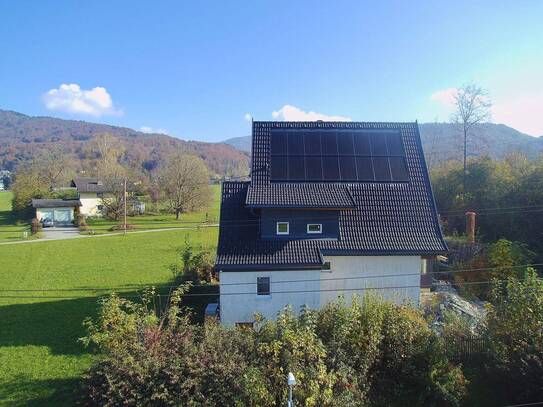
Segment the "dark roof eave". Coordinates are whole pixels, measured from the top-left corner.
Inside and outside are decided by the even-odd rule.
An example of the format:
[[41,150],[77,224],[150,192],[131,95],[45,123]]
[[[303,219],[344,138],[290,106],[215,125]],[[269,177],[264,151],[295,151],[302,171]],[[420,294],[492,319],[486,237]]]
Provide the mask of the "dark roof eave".
[[312,263],[310,264],[216,264],[213,268],[217,271],[229,272],[242,271],[271,271],[294,270],[318,270],[322,269],[322,263]]
[[328,205],[330,206],[322,205],[304,205],[282,204],[284,205],[278,204],[246,204],[245,206],[248,208],[252,208],[256,209],[260,208],[291,209],[311,209],[334,210],[352,210],[357,208],[356,205],[348,206],[340,206]]

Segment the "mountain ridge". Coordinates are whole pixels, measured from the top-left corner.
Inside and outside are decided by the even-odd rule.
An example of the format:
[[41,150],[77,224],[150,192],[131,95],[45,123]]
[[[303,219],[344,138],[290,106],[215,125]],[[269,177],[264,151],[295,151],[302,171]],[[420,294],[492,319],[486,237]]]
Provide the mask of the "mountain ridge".
[[[535,158],[543,152],[543,136],[539,137],[530,136],[504,124],[485,123],[477,126],[470,147],[470,156],[477,156],[488,155],[494,158],[504,158],[507,154],[518,152],[525,154],[528,158]],[[456,124],[442,122],[440,123],[419,123],[420,134],[424,152],[429,166],[435,166],[441,162],[462,157],[462,137]],[[225,139],[223,142],[250,154],[251,148],[251,135]]]
[[13,170],[21,163],[30,159],[37,154],[52,148],[61,148],[65,153],[81,160],[85,157],[87,147],[94,138],[105,133],[109,133],[121,141],[125,148],[125,155],[124,160],[134,166],[141,165],[140,170],[144,171],[156,167],[162,158],[174,149],[180,149],[199,156],[213,173],[223,175],[248,171],[249,155],[229,145],[222,143],[209,143],[200,141],[184,140],[163,134],[157,133],[146,133],[126,127],[116,126],[79,120],[68,120],[46,116],[31,116],[18,112],[0,109],[0,169]]

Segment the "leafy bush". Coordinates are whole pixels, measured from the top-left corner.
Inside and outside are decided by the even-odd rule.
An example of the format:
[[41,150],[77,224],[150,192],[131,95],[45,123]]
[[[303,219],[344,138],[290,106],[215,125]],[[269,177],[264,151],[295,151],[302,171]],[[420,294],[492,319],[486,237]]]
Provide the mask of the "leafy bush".
[[42,228],[42,224],[41,223],[37,218],[33,218],[31,222],[31,233],[32,235],[36,235],[37,233],[41,232]]
[[449,363],[439,340],[426,326],[420,314],[413,309],[372,300],[346,305],[342,302],[333,303],[318,311],[303,309],[298,316],[288,308],[279,314],[276,322],[258,319],[253,329],[223,327],[214,322],[194,326],[180,306],[180,299],[186,287],[172,295],[170,307],[161,314],[157,313],[148,297],[144,296],[143,304],[136,304],[115,296],[102,301],[98,321],[87,321],[88,336],[82,339],[85,344],[96,346],[103,356],[87,375],[83,395],[84,405],[125,405],[277,406],[285,405],[287,396],[286,375],[291,370],[299,383],[294,388],[294,396],[300,406],[371,405],[458,405],[465,393],[465,380],[460,369]]
[[493,292],[493,304],[489,307],[488,320],[488,336],[490,345],[488,370],[494,381],[494,388],[507,391],[505,397],[508,403],[526,403],[540,400],[543,392],[543,281],[539,279],[534,269],[527,269],[525,280],[520,280],[510,277],[506,285],[495,285]]

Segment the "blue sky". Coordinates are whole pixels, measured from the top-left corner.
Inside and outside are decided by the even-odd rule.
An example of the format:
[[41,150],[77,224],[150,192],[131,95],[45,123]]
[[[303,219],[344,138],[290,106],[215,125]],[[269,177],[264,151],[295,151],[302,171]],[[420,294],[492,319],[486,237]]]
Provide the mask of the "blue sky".
[[543,1],[452,1],[448,2],[330,1],[326,2],[284,1],[218,2],[142,1],[35,1],[0,2],[0,107],[32,115],[45,115],[107,123],[141,129],[159,130],[186,139],[216,141],[250,134],[249,116],[258,120],[324,118],[370,121],[445,121],[450,115],[448,96],[452,89],[470,81],[487,88],[493,103],[493,120],[537,136],[543,135]]

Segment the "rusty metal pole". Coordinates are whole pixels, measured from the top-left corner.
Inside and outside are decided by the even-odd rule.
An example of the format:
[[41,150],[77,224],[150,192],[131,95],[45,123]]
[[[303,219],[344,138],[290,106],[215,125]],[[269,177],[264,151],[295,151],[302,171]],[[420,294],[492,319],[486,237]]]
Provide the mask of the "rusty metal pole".
[[474,244],[475,242],[475,237],[476,217],[476,213],[471,211],[469,211],[465,213],[466,217],[466,233],[467,239],[470,244]]

